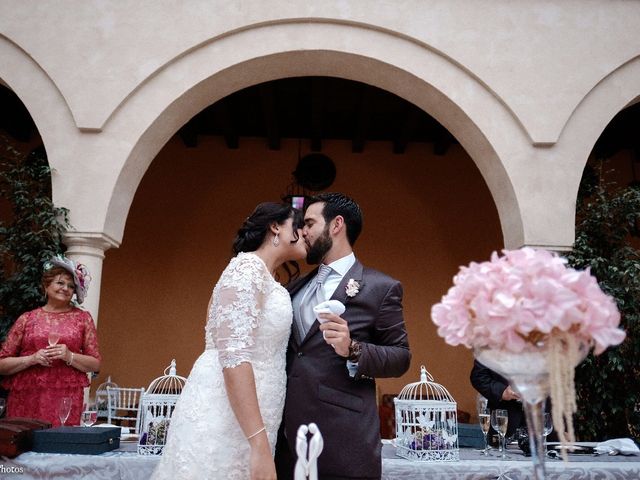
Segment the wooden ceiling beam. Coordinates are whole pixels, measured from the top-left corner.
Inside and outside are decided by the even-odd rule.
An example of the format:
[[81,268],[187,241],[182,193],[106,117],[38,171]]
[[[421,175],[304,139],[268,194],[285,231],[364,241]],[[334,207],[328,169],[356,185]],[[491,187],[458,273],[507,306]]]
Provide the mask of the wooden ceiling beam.
[[178,134],[186,148],[196,148],[198,144],[198,134],[197,130],[195,126],[195,117],[188,122],[179,129]]
[[215,103],[216,121],[220,126],[227,148],[232,149],[239,149],[239,136],[234,119],[231,113],[231,109],[229,97],[226,97]]
[[440,125],[439,125],[434,132],[434,136],[433,153],[438,156],[445,156],[448,150],[455,140],[453,136],[447,129]]
[[311,152],[322,152],[322,136],[323,132],[322,125],[323,122],[325,83],[324,79],[320,77],[313,77],[311,81],[311,122],[310,145]]
[[357,103],[355,115],[355,126],[352,143],[352,153],[362,153],[364,150],[365,143],[368,130],[371,111],[371,102],[372,98],[371,88],[365,84],[361,84],[360,89],[359,102]]
[[274,82],[268,82],[260,85],[259,90],[263,116],[267,139],[268,148],[271,150],[280,150],[281,144],[281,140],[279,132],[279,126],[277,114]]
[[417,127],[421,112],[418,108],[410,104],[406,104],[404,120],[401,124],[396,137],[393,142],[393,154],[404,154],[408,144],[415,132]]

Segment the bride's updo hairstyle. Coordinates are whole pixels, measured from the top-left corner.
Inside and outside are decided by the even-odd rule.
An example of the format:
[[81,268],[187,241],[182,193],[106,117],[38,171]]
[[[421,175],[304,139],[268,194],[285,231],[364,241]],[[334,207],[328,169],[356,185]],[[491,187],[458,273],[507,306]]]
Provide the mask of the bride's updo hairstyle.
[[233,251],[236,255],[241,252],[251,252],[256,250],[261,246],[264,241],[268,231],[273,223],[280,225],[284,224],[289,218],[293,218],[293,229],[294,243],[298,238],[297,229],[302,228],[304,224],[303,215],[300,211],[285,203],[266,202],[258,205],[253,212],[245,221],[240,228],[233,243]]

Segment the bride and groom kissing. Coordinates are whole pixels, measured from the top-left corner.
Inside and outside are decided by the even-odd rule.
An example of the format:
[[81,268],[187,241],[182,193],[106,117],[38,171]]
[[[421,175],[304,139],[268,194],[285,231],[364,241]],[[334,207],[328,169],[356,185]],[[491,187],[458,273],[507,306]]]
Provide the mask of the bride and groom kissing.
[[[324,193],[308,200],[304,214],[285,204],[261,203],[240,227],[233,246],[235,255],[216,284],[209,304],[205,331],[206,347],[193,368],[173,414],[164,453],[153,478],[261,479],[292,478],[295,461],[296,431],[301,424],[316,423],[324,438],[324,450],[317,463],[320,479],[381,478],[381,447],[376,399],[375,377],[399,377],[409,368],[410,354],[402,312],[402,287],[399,281],[359,263],[352,249],[362,229],[362,213],[357,203],[341,193]],[[308,263],[320,266],[304,277],[290,281],[286,289],[275,280],[277,267],[306,258]],[[315,313],[313,307],[328,299],[340,301],[346,308],[343,313]]]

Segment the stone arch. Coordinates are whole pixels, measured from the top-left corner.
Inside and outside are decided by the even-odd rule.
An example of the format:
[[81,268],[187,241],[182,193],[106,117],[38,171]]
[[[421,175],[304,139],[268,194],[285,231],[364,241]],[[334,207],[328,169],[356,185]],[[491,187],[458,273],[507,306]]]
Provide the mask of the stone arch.
[[71,111],[61,92],[47,73],[30,55],[9,39],[0,34],[0,56],[4,61],[0,67],[0,81],[13,91],[20,99],[28,111],[38,130],[48,155],[51,165],[52,152],[61,143],[57,133],[61,127],[74,128],[75,124]]
[[558,151],[558,156],[567,164],[563,166],[563,173],[568,176],[566,184],[569,189],[568,193],[573,199],[577,198],[578,191],[582,174],[590,153],[599,137],[615,115],[623,109],[640,101],[640,56],[631,59],[606,75],[597,83],[591,89],[576,107],[567,121],[555,147]]
[[[241,31],[193,49],[164,67],[127,97],[105,124],[103,134],[120,131],[124,133],[124,124],[130,127],[131,118],[139,119],[134,129],[127,128],[132,147],[120,166],[104,212],[104,232],[117,240],[122,237],[127,214],[137,187],[148,166],[169,137],[201,109],[238,90],[262,82],[292,76],[332,76],[368,83],[391,92],[417,105],[438,120],[458,139],[477,165],[487,184],[497,206],[506,246],[514,248],[525,243],[523,223],[516,193],[509,176],[509,164],[501,160],[508,157],[509,145],[504,138],[530,146],[531,140],[510,110],[481,82],[450,59],[405,38],[377,30],[345,25],[306,23],[302,26],[289,23],[263,26]],[[304,39],[291,35],[296,28],[304,28]],[[282,38],[295,39],[282,46]]]

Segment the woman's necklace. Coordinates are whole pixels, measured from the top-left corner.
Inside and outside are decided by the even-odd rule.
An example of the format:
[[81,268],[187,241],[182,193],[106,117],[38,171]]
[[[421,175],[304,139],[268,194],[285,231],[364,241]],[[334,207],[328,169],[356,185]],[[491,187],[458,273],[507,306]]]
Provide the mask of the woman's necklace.
[[63,308],[58,308],[60,309],[51,306],[47,304],[41,308],[46,312],[49,313],[65,313],[71,311],[71,307],[67,306]]

